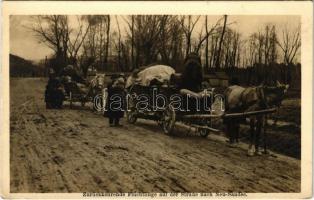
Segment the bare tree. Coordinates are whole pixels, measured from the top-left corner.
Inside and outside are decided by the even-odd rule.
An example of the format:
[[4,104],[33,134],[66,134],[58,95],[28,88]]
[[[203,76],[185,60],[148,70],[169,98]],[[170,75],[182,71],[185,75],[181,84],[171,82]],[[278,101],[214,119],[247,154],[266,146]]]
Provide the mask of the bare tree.
[[55,60],[53,65],[55,70],[58,71],[67,64],[68,58],[67,54],[68,52],[68,45],[70,37],[69,34],[70,34],[68,22],[68,17],[64,15],[45,15],[43,16],[37,16],[34,18],[35,22],[34,26],[31,28],[37,36],[40,42],[44,43],[55,52]]
[[111,20],[110,15],[106,15],[105,17],[106,17],[106,42],[105,48],[106,50],[105,52],[104,63],[106,63],[107,65],[109,52],[110,46],[109,48],[110,44],[110,28]]
[[70,33],[73,33],[73,40],[70,38],[67,39],[69,44],[68,46],[68,50],[70,55],[70,58],[75,61],[76,60],[77,60],[78,53],[85,39],[90,28],[90,23],[88,23],[84,31],[84,26],[82,20],[84,20],[85,16],[80,17],[77,17],[77,21],[79,25],[79,27],[77,33],[75,34],[73,30],[68,28],[68,25],[68,24],[65,25],[67,28],[66,27],[67,33],[67,37],[69,37]]
[[277,43],[284,55],[284,63],[287,64],[291,64],[293,61],[299,49],[300,49],[301,43],[300,27],[298,27],[294,30],[290,31],[286,26],[282,31],[282,41],[277,40]]
[[107,63],[109,47],[110,29],[110,17],[106,15],[88,15],[90,16],[85,16],[85,18],[88,24],[89,29],[85,40],[83,44],[83,52],[85,59],[89,60],[91,59],[103,70],[105,70],[105,66]]
[[[206,38],[206,42],[205,51],[205,68],[207,72],[209,67],[208,58],[209,44],[209,40],[207,36]],[[206,14],[205,21],[205,29],[207,35],[209,31],[208,30],[208,17]]]
[[190,16],[189,14],[186,21],[186,17],[184,15],[181,19],[181,24],[185,35],[186,41],[186,49],[185,56],[187,56],[191,51],[191,46],[192,34],[195,27],[200,18],[200,16],[196,16],[196,18],[193,22],[191,14]]
[[128,36],[130,41],[133,46],[133,53],[135,50],[135,66],[147,65],[157,60],[158,52],[159,54],[162,43],[160,43],[160,39],[162,32],[165,32],[169,16],[164,15],[162,16],[144,15],[146,16],[132,16],[129,20],[125,20],[128,25]]
[[89,30],[90,25],[84,26],[84,20],[85,16],[79,17],[76,18],[79,25],[79,28],[76,30],[70,27],[69,23],[68,16],[62,15],[47,15],[45,16],[39,16],[35,17],[35,25],[31,28],[36,34],[41,42],[44,42],[49,47],[54,50],[56,63],[54,64],[57,71],[58,71],[67,64],[72,64],[77,65],[78,54],[81,48]]
[[115,16],[116,21],[118,30],[117,35],[118,33],[118,39],[117,43],[115,43],[116,48],[118,55],[118,67],[122,72],[123,70],[123,68],[121,64],[121,55],[122,51],[121,32],[120,27],[117,16]]
[[203,31],[200,32],[199,39],[198,43],[196,45],[195,52],[197,52],[198,53],[202,46],[203,42],[207,40],[208,42],[208,37],[216,31],[216,30],[219,25],[221,21],[221,19],[219,19],[209,30],[208,28],[207,21],[207,17],[206,15],[205,24],[206,24],[205,27],[205,34],[203,37]]
[[40,42],[43,42],[47,44],[47,46],[56,52],[56,54],[59,54],[59,52],[63,52],[63,44],[64,46],[63,40],[65,40],[69,38],[64,34],[68,31],[65,30],[66,27],[63,25],[67,23],[67,16],[54,15],[50,16],[46,15],[48,16],[37,16],[35,20],[37,21],[32,29],[36,34],[37,35]]
[[132,71],[135,67],[134,58],[134,17],[132,14],[131,19],[131,65],[132,65],[131,67]]
[[226,28],[227,19],[227,15],[224,15],[224,23],[221,34],[220,39],[220,40],[219,44],[216,58],[215,65],[216,68],[220,68],[220,57],[222,45],[223,40]]

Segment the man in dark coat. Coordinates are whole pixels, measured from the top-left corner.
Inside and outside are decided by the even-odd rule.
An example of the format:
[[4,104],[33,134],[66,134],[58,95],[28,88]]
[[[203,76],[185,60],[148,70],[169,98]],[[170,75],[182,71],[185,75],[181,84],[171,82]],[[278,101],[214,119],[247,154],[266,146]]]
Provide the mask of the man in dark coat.
[[[189,95],[193,97],[194,96],[195,98],[189,98],[187,99],[188,103],[183,104],[189,106],[184,109],[190,110],[187,112],[195,113],[197,110],[197,102],[196,98],[203,98],[202,97],[202,95],[198,93],[201,92],[203,79],[203,76],[201,64],[201,60],[199,55],[195,53],[190,53],[186,58],[184,64],[184,69],[182,74],[180,78],[181,79],[178,85],[180,90],[181,95]],[[175,77],[172,78],[175,79]]]
[[109,118],[109,124],[111,127],[114,126],[121,126],[119,122],[120,122],[120,117],[121,119],[124,115],[124,100],[125,94],[124,90],[125,82],[123,77],[120,77],[116,79],[112,76],[113,81],[109,84],[107,88],[108,94],[106,106],[106,111],[104,112],[104,116]]
[[194,92],[200,92],[203,79],[202,69],[201,64],[201,60],[198,54],[194,53],[190,53],[186,58],[184,64],[184,69],[181,78],[181,82],[179,87],[182,89],[186,89],[190,90]]
[[64,99],[64,94],[62,88],[61,88],[62,86],[60,81],[59,78],[52,76],[51,76],[48,81],[45,92],[45,97],[46,107],[47,109],[56,108],[62,108],[62,106]]

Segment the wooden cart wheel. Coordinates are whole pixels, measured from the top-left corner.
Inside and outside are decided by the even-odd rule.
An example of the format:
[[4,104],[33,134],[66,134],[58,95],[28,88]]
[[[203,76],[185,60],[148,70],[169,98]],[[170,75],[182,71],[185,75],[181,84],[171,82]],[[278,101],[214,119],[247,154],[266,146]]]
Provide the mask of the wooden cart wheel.
[[158,126],[162,128],[163,126],[163,124],[161,120],[157,120],[157,122]]
[[137,121],[136,112],[137,114],[136,107],[134,105],[134,103],[133,98],[129,95],[126,96],[128,97],[127,104],[128,104],[126,112],[127,121],[132,124],[133,124]]
[[174,106],[168,105],[166,109],[163,111],[162,122],[162,127],[165,134],[171,134],[173,130],[176,120],[176,116],[175,111],[173,107]]
[[84,107],[86,102],[84,98],[81,102],[81,106]]
[[163,118],[163,112],[158,112],[156,113],[157,119],[156,121],[158,126],[162,128],[163,126],[162,120]]
[[202,129],[202,127],[199,131],[200,135],[205,138],[209,135],[209,130],[205,129]]
[[[205,138],[209,135],[210,131],[210,130],[203,128],[199,128],[198,131],[200,135],[201,136]],[[212,120],[210,119],[203,119],[201,122],[201,123],[204,127],[204,125],[211,127],[212,125]]]
[[129,109],[129,111],[128,109],[126,113],[127,119],[127,121],[132,124],[133,124],[137,121],[136,112],[134,109]]

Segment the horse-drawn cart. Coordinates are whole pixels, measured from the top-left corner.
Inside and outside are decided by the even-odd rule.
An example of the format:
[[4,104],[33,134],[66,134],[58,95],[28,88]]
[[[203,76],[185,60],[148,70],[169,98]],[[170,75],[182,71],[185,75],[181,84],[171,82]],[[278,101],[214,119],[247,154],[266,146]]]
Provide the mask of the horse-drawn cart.
[[90,80],[89,80],[87,84],[78,83],[74,81],[72,81],[70,77],[64,77],[63,80],[63,84],[65,92],[65,100],[69,102],[70,106],[71,109],[73,105],[73,103],[77,102],[81,103],[81,106],[83,106],[88,102],[93,102],[93,108],[96,109],[95,101],[95,97],[98,95],[102,95],[103,94],[104,84],[104,80],[103,76],[99,75],[97,75]]
[[[128,91],[127,98],[127,122],[134,124],[138,118],[153,120],[157,122],[158,124],[166,134],[171,134],[176,122],[180,122],[195,128],[198,134],[206,138],[210,132],[219,132],[220,130],[213,127],[212,124],[213,119],[218,118],[222,119],[239,118],[246,118],[252,116],[272,114],[278,109],[272,108],[249,112],[231,113],[217,112],[212,109],[212,104],[222,96],[215,94],[213,90],[207,90],[204,97],[200,99],[193,98],[180,94],[179,89],[173,87],[151,86],[143,86],[134,84]],[[162,99],[162,106],[157,102]]]
[[87,96],[87,87],[85,88],[81,87],[75,82],[71,82],[73,81],[65,83],[64,82],[65,96],[65,101],[68,101],[71,109],[73,107],[73,103],[78,102],[80,102],[82,107],[85,106],[85,103],[91,100]]

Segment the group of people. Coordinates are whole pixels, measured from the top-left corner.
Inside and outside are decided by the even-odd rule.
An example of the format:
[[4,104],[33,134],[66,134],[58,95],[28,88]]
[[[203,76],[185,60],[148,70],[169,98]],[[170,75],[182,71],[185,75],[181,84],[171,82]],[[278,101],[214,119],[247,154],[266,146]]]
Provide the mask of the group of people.
[[[131,86],[136,83],[144,86],[159,85],[161,86],[169,84],[175,85],[179,89],[182,94],[193,94],[198,95],[202,88],[202,83],[203,79],[201,63],[200,57],[195,53],[191,53],[186,57],[184,64],[184,70],[181,76],[176,76],[175,71],[172,67],[164,65],[152,65],[138,69],[135,69],[126,81],[122,75],[112,77],[112,82],[107,86],[108,92],[106,106],[104,116],[109,117],[109,126],[120,126],[120,118],[124,117],[123,107],[118,108],[114,108],[112,105],[115,100],[114,96],[117,95],[121,97],[125,94],[125,88],[129,88]],[[123,106],[126,102],[122,102]],[[119,99],[125,99],[124,97]]]
[[61,109],[63,104],[63,102],[65,99],[65,93],[63,85],[64,82],[66,82],[65,80],[70,81],[67,79],[71,79],[71,81],[74,81],[78,83],[85,84],[86,84],[86,80],[83,77],[73,65],[69,65],[64,68],[58,73],[56,73],[51,67],[49,73],[49,78],[45,91],[45,98],[46,108],[49,109]]
[[[121,127],[120,119],[124,117],[124,112],[126,105],[125,99],[126,89],[135,83],[139,83],[146,86],[155,85],[174,85],[184,95],[190,95],[196,97],[202,96],[201,91],[203,87],[203,77],[200,57],[196,53],[191,53],[185,60],[183,73],[179,76],[175,73],[174,69],[169,66],[163,65],[156,65],[135,69],[126,81],[123,74],[111,76],[111,81],[107,86],[107,91],[106,108],[103,114],[108,118],[110,127]],[[237,79],[230,79],[231,86],[225,91],[226,109],[225,113],[241,112],[246,111],[254,111],[267,108],[273,106],[279,106],[289,86],[277,82],[276,86],[270,87],[262,86],[245,88],[240,86]],[[52,74],[46,86],[45,97],[47,108],[61,108],[64,99],[64,95],[61,82],[59,78]],[[238,142],[239,127],[240,121],[236,119],[225,120],[229,135],[229,143],[233,144]],[[84,83],[84,79],[76,73],[76,72],[70,65],[63,70],[62,74],[71,77],[74,81]],[[256,139],[256,153],[258,150],[258,144],[261,126],[261,117],[256,117],[259,121],[253,123],[257,125],[256,132],[254,127],[251,132],[252,137]],[[117,104],[115,96],[118,96],[121,102]],[[253,143],[253,139],[251,141],[250,148]],[[111,106],[114,104],[119,106]],[[253,137],[254,133],[257,135]],[[254,115],[251,119],[255,117]]]
[[[184,66],[185,70],[180,77],[175,77],[175,71],[170,67],[162,65],[149,66],[140,70],[135,70],[130,77],[134,77],[138,78],[141,74],[152,83],[165,81],[161,79],[163,78],[152,76],[151,78],[151,71],[155,68],[162,71],[159,75],[166,77],[167,81],[176,84],[178,88],[182,88],[189,92],[194,93],[200,92],[202,80],[203,79],[200,58],[196,53],[192,53],[186,57]],[[107,91],[108,93],[106,103],[106,108],[104,114],[104,116],[109,118],[109,126],[121,126],[120,121],[121,118],[124,117],[124,109],[119,108],[117,109],[110,106],[114,102],[114,98],[111,98],[115,95],[119,95],[122,98],[125,94],[125,88],[131,84],[128,83],[129,79],[126,81],[124,76],[120,74],[121,75],[114,75],[111,77],[111,81],[107,86]],[[54,73],[49,79],[47,86],[46,85],[45,98],[47,108],[61,108],[63,102],[65,98],[64,93],[61,88],[62,88],[62,84],[60,79]],[[72,80],[78,83],[85,83],[85,79],[80,76],[77,72],[73,66],[67,66],[59,73],[63,76],[71,77]],[[147,72],[144,70],[149,68],[153,69]],[[125,106],[125,102],[122,102],[123,106]]]

